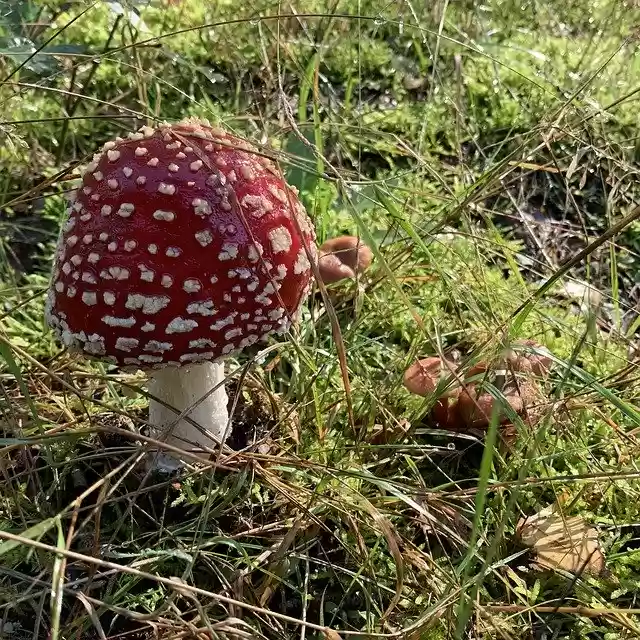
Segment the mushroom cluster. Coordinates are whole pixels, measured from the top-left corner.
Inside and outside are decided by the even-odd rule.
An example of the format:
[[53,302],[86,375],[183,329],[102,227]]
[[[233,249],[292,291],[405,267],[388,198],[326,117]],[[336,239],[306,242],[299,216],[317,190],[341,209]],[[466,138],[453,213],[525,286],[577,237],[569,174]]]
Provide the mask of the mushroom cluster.
[[60,236],[46,306],[46,320],[67,348],[123,366],[151,370],[149,420],[158,437],[182,449],[194,446],[209,452],[216,442],[223,442],[228,422],[223,359],[270,336],[287,333],[312,285],[311,261],[316,261],[315,232],[294,188],[287,185],[276,165],[245,140],[204,121],[189,119],[179,123],[148,127],[106,143],[82,175],[82,182],[74,196]]
[[459,370],[455,362],[437,357],[431,357],[416,361],[404,374],[404,385],[412,393],[422,396],[438,395],[429,415],[437,425],[444,429],[482,433],[487,429],[494,411],[499,410],[498,418],[503,438],[510,441],[516,432],[512,421],[493,395],[482,388],[482,379],[493,376],[502,378],[501,391],[512,411],[530,424],[537,422],[543,398],[536,378],[543,377],[548,373],[552,360],[534,340],[516,342],[516,349],[510,349],[499,362],[492,366],[485,362],[480,362],[466,371]]

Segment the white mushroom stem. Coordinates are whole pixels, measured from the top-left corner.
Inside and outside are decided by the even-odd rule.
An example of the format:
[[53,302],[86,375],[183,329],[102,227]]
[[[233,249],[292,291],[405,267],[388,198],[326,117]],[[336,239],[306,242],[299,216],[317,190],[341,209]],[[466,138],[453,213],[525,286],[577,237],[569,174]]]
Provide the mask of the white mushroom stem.
[[[205,458],[209,458],[208,450],[214,449],[225,440],[228,422],[227,395],[224,384],[224,364],[220,362],[205,362],[183,367],[168,367],[153,373],[148,386],[149,392],[167,405],[151,399],[149,409],[149,421],[153,428],[155,438],[184,450],[190,450]],[[154,456],[153,467],[168,470],[178,469],[182,464],[174,453],[164,452]],[[184,412],[198,427],[184,419],[178,419]],[[204,452],[196,450],[204,448]]]

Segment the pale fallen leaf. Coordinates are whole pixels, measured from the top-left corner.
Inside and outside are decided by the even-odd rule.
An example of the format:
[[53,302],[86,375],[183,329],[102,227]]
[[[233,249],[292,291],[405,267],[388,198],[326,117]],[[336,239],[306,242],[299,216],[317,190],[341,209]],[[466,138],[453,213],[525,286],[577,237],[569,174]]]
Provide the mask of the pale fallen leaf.
[[552,507],[547,507],[536,514],[520,520],[517,527],[517,532],[523,544],[532,548],[535,554],[535,565],[544,569],[563,570],[578,575],[584,574],[602,575],[606,572],[605,559],[599,543],[597,530],[588,524],[581,517],[563,517],[561,513],[556,513]]
[[342,640],[341,636],[335,631],[329,628],[324,628],[323,633],[325,640]]

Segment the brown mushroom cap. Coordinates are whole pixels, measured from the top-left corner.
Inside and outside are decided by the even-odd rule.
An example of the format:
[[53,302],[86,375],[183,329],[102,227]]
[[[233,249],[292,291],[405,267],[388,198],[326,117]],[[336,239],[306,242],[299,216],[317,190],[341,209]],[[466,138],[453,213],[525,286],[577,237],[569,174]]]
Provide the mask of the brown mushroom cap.
[[[429,357],[416,362],[407,369],[404,375],[404,386],[412,393],[422,396],[427,396],[435,391],[440,381],[448,376],[455,370],[455,364],[448,360],[443,360],[438,357]],[[458,386],[445,390],[441,397],[455,397],[460,391]]]
[[[469,428],[484,428],[488,427],[497,400],[490,394],[478,390],[476,385],[470,384],[460,393],[457,403],[457,413],[462,423]],[[540,399],[540,394],[535,385],[529,381],[524,381],[517,385],[509,385],[502,391],[512,410],[519,415],[523,415],[528,407],[536,403]],[[500,407],[500,413],[498,419],[500,425],[511,423],[511,419],[506,414],[504,407]]]
[[[516,371],[520,371],[526,373],[530,372],[535,375],[539,376],[543,376],[547,374],[552,364],[552,358],[542,353],[529,353],[515,352],[511,350],[508,355],[507,358],[512,368]],[[514,344],[521,346],[530,347],[536,350],[544,350],[543,346],[535,341],[527,339],[518,341]]]
[[348,278],[355,278],[356,274],[364,272],[371,264],[373,256],[371,249],[359,238],[354,236],[340,236],[328,240],[322,244],[319,250],[318,266],[323,282],[329,284]]

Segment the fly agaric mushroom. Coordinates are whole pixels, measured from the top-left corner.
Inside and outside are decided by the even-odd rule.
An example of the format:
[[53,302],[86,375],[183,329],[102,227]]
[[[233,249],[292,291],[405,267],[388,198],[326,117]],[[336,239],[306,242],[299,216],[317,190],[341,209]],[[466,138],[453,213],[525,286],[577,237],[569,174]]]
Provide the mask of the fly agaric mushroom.
[[[434,393],[444,380],[452,376],[452,372],[456,371],[456,366],[453,362],[436,357],[429,357],[416,362],[405,371],[404,378],[404,386],[412,393],[422,396],[428,396]],[[457,398],[460,393],[460,389],[456,382],[455,386],[448,386],[438,398],[431,411],[433,417],[437,424],[443,427],[451,427],[454,419],[452,412]]]
[[351,236],[340,236],[323,242],[319,249],[318,268],[324,284],[330,284],[347,278],[352,279],[358,274],[363,272],[370,266],[373,256],[371,249],[358,238]]
[[[295,320],[312,284],[311,259],[316,260],[315,233],[294,188],[288,186],[272,161],[258,154],[248,142],[206,122],[190,118],[175,125],[143,126],[139,131],[106,143],[85,171],[60,236],[46,308],[47,321],[67,348],[123,366],[152,369],[150,392],[162,402],[150,401],[149,421],[160,438],[180,447],[190,444],[205,449],[224,439],[228,418],[223,359],[274,334],[283,335]],[[204,429],[197,428],[162,403],[184,413]],[[165,455],[164,462],[175,467],[175,462]]]

